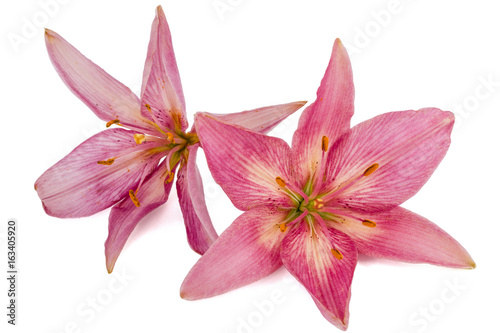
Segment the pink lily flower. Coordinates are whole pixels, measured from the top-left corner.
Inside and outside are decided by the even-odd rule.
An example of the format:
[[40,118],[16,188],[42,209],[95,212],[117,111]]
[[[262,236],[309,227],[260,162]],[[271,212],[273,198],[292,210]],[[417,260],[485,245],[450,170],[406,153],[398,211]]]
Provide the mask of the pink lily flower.
[[[193,300],[215,296],[256,281],[272,273],[283,265],[307,289],[324,317],[339,329],[347,330],[351,284],[359,252],[371,256],[413,263],[426,263],[450,267],[474,268],[475,264],[465,249],[447,233],[425,218],[398,206],[414,195],[424,185],[445,155],[449,145],[454,118],[452,113],[430,108],[413,111],[392,112],[380,115],[350,128],[350,119],[353,115],[354,93],[351,65],[345,48],[337,38],[325,75],[317,92],[317,100],[303,111],[291,147],[283,140],[224,123],[206,113],[196,114],[197,133],[202,141],[211,172],[236,207],[244,211],[220,236],[189,272],[181,287],[181,298]],[[226,137],[232,137],[231,148],[224,143]]]
[[[176,168],[180,165],[176,183],[180,206],[183,214],[189,244],[194,251],[203,254],[218,236],[212,225],[205,202],[202,181],[196,163],[196,155],[201,143],[195,131],[187,132],[186,107],[168,25],[163,10],[159,5],[152,27],[145,65],[140,99],[130,90],[88,59],[59,35],[47,28],[45,38],[50,58],[56,70],[68,88],[90,108],[109,127],[114,124],[120,127],[105,130],[88,139],[41,175],[34,185],[47,214],[62,218],[90,216],[113,205],[109,218],[109,234],[105,243],[106,265],[110,274],[129,236],[143,217],[167,201],[172,186]],[[231,122],[266,134],[289,115],[303,106],[306,102],[296,102],[225,115],[212,115],[222,121]]]

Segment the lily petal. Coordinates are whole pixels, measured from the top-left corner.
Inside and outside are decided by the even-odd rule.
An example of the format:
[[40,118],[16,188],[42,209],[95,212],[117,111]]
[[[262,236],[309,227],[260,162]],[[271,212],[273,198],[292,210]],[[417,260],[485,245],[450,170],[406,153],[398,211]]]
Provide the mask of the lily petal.
[[180,130],[184,131],[188,126],[186,118],[185,102],[180,77],[178,70],[171,38],[170,30],[161,6],[158,6],[156,10],[156,16],[152,24],[151,32],[143,76],[143,80],[141,92],[141,112],[143,116],[155,122],[162,130],[167,131]]
[[119,124],[135,130],[151,134],[156,133],[154,127],[149,124],[146,119],[141,116],[140,109],[140,102],[136,95],[127,87],[115,79],[83,55],[75,48],[59,35],[51,30],[45,29],[45,40],[49,56],[57,72],[63,81],[71,91],[91,109],[98,117],[106,122],[118,120]]
[[130,189],[136,190],[140,182],[158,163],[162,155],[149,153],[147,148],[155,148],[158,144],[153,141],[138,145],[134,140],[134,135],[138,132],[117,128],[103,131],[93,136],[78,146],[69,154],[42,174],[36,182],[35,187],[47,214],[58,217],[78,217],[89,216],[106,208],[127,197]]
[[320,86],[317,92],[317,97],[316,101],[306,108],[302,114],[297,129],[294,134],[292,147],[297,161],[296,165],[304,170],[298,174],[303,175],[304,179],[298,180],[302,183],[308,179],[310,172],[316,168],[321,160],[322,156],[322,148],[323,136],[327,137],[330,143],[333,143],[339,136],[350,128],[350,120],[354,112],[354,88],[352,70],[348,54],[346,50],[338,38],[336,39],[332,51],[331,58]]
[[189,245],[196,252],[203,255],[208,249],[212,243],[216,240],[218,236],[214,228],[206,206],[203,187],[201,176],[196,165],[196,157],[199,144],[188,146],[189,156],[186,164],[180,167],[176,184],[179,201],[184,220]]
[[189,300],[193,300],[212,297],[251,283],[269,275],[281,267],[280,250],[280,243],[286,232],[282,233],[277,224],[281,223],[286,217],[286,212],[279,211],[271,207],[258,207],[242,214],[224,231],[208,250],[198,261],[189,272],[182,285],[180,293],[182,298]]
[[[411,197],[426,183],[445,155],[450,143],[450,135],[454,121],[454,117],[452,113],[433,108],[427,108],[416,111],[391,112],[380,115],[355,126],[335,143],[328,157],[328,168],[325,177],[325,189],[322,193],[335,190],[340,194],[330,196],[331,200],[330,206],[338,205],[360,210],[383,210],[390,209],[402,203]],[[379,166],[376,170],[372,167],[371,172],[365,174],[371,166]],[[350,186],[343,191],[344,186]]]
[[[350,298],[350,289],[354,271],[357,261],[357,251],[353,241],[345,234],[334,229],[323,230],[322,228],[315,228],[316,234],[312,234],[307,224],[301,222],[301,225],[292,230],[283,240],[281,247],[281,256],[283,264],[296,279],[304,285],[315,301],[324,317],[335,326],[343,330],[347,329],[349,313],[348,307]],[[332,248],[340,253],[340,259],[332,253]]]
[[130,235],[142,218],[160,206],[167,201],[173,182],[165,182],[167,171],[168,173],[165,160],[156,169],[149,178],[144,181],[136,196],[141,205],[138,207],[128,198],[124,199],[112,208],[109,218],[108,233],[108,237],[105,243],[106,264],[108,272],[111,273],[117,259]]
[[290,178],[290,148],[285,141],[248,130],[244,128],[223,123],[206,114],[199,114],[195,116],[196,129],[206,156],[208,165],[215,180],[223,189],[237,208],[243,210],[248,210],[256,206],[266,204],[274,204],[279,207],[285,207],[289,205],[290,199],[280,188],[276,181],[276,176],[286,180]]
[[[458,268],[474,268],[475,264],[468,252],[453,238],[443,230],[433,223],[425,218],[401,207],[397,207],[392,210],[374,213],[349,212],[349,216],[344,216],[342,223],[332,223],[331,226],[349,235],[356,244],[357,249],[362,253],[376,257],[412,263],[427,263],[435,265]],[[370,220],[369,226],[363,225],[362,220]]]
[[264,107],[242,112],[226,114],[220,114],[206,113],[223,122],[230,124],[238,125],[245,128],[264,134],[268,133],[286,118],[308,102],[302,101]]

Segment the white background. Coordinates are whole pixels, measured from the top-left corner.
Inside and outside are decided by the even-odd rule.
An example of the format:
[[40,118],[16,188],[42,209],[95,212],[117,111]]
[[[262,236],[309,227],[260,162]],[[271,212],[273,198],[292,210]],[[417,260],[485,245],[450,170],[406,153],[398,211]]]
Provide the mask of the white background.
[[[188,247],[174,186],[169,202],[143,220],[134,232],[110,276],[105,269],[104,250],[109,209],[91,217],[78,219],[56,219],[45,214],[33,186],[37,177],[91,135],[105,128],[101,121],[63,85],[50,62],[44,46],[43,25],[59,33],[92,60],[133,90],[139,91],[151,24],[157,4],[163,5],[171,30],[190,120],[196,111],[231,112],[299,100],[313,101],[328,62],[334,39],[338,37],[350,48],[356,92],[354,124],[384,112],[433,106],[456,112],[457,122],[448,154],[424,189],[403,205],[435,222],[462,243],[478,264],[476,270],[460,270],[361,258],[353,279],[349,332],[402,333],[431,332],[498,332],[499,267],[498,244],[500,228],[498,208],[499,170],[500,45],[498,9],[494,1],[328,1],[202,0],[193,1],[165,1],[27,0],[0,4],[1,39],[1,87],[2,107],[0,208],[1,234],[0,267],[6,267],[5,221],[16,217],[19,225],[18,327],[13,328],[6,324],[7,283],[3,277],[0,284],[1,332],[7,326],[13,332],[233,332],[338,331],[321,316],[307,292],[284,270],[258,282],[222,296],[189,303],[178,296],[182,280],[199,256]],[[209,209],[216,228],[221,233],[239,214],[209,175],[203,153],[199,156]],[[290,141],[299,113],[272,133]],[[216,3],[229,5],[231,10],[221,13],[214,8]]]

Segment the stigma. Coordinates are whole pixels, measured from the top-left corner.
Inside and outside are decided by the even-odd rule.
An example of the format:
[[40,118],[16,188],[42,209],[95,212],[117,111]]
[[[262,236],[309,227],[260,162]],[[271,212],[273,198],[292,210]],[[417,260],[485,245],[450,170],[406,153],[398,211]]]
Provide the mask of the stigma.
[[137,134],[137,133],[133,135],[135,142],[139,145],[143,143],[146,139],[145,135],[143,134]]

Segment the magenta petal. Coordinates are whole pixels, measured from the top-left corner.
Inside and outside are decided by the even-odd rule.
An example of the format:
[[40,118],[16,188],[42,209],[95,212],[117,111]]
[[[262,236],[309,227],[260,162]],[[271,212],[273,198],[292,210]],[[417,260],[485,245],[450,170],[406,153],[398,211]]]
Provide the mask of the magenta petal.
[[[324,230],[320,227],[315,228],[317,234],[312,234],[307,224],[303,223],[290,232],[283,240],[281,247],[281,257],[284,265],[291,274],[301,282],[312,296],[324,317],[338,328],[345,330],[348,324],[349,311],[350,289],[354,271],[357,261],[357,251],[353,241],[345,234],[334,229]],[[342,259],[337,258],[332,252],[333,248],[342,254]]]
[[166,131],[180,130],[185,131],[188,125],[186,119],[185,102],[180,77],[178,70],[169,27],[164,13],[160,5],[156,10],[156,16],[152,24],[151,32],[143,76],[143,80],[141,92],[141,112],[143,116],[153,121],[161,128]]
[[[69,154],[42,174],[36,182],[35,187],[47,214],[58,217],[78,217],[89,216],[106,208],[127,197],[130,189],[135,190],[143,177],[157,165],[161,156],[160,154],[152,155],[145,149],[157,147],[157,142],[146,142],[140,145],[135,142],[133,136],[136,132],[118,128],[106,130],[95,135],[82,143]],[[99,164],[99,161],[109,163],[109,165]]]
[[197,114],[195,122],[197,132],[207,159],[208,165],[215,180],[223,189],[237,208],[243,210],[248,210],[256,206],[270,203],[280,207],[288,206],[290,199],[280,188],[276,181],[276,177],[280,177],[286,181],[290,178],[290,148],[285,141],[248,130],[244,128],[223,123],[206,114]]
[[189,245],[196,252],[203,255],[208,249],[212,243],[216,240],[218,236],[213,226],[206,206],[202,181],[199,171],[196,165],[196,157],[199,144],[188,146],[189,156],[187,163],[180,168],[176,184],[179,201],[184,220]]
[[[331,152],[328,157],[325,188],[322,193],[347,186],[357,178],[362,177],[345,191],[340,190],[329,205],[334,206],[348,206],[355,209],[372,211],[390,209],[402,203],[411,197],[425,184],[447,152],[450,142],[450,135],[454,121],[454,117],[452,113],[433,108],[429,108],[416,111],[390,112],[373,118],[355,126],[331,147]],[[378,169],[368,176],[363,177],[364,172],[373,164],[378,164]]]
[[306,102],[302,101],[290,103],[264,107],[251,110],[234,113],[224,114],[219,114],[207,113],[211,116],[225,123],[238,125],[245,128],[264,134],[268,133],[270,131],[286,118],[302,107]]
[[354,89],[352,71],[348,53],[338,38],[334,44],[332,51],[331,58],[320,86],[317,92],[317,97],[316,101],[306,108],[302,114],[297,129],[294,134],[292,147],[297,160],[298,168],[302,168],[300,174],[304,176],[299,182],[303,182],[307,180],[311,171],[315,169],[322,157],[322,138],[326,135],[331,145],[343,133],[350,128],[350,120],[354,112]]
[[[425,218],[401,207],[397,207],[392,210],[374,213],[349,212],[349,216],[344,218],[343,223],[336,223],[331,225],[345,233],[352,238],[360,252],[371,256],[412,263],[424,263],[457,268],[474,268],[475,264],[466,250],[453,238],[443,230],[433,223]],[[365,219],[376,223],[376,227],[367,227],[360,222]]]
[[188,300],[193,300],[212,297],[251,283],[271,274],[281,266],[281,261],[279,253],[280,243],[286,232],[282,233],[277,225],[285,219],[287,213],[270,207],[258,207],[244,213],[235,220],[219,237],[188,273],[181,287],[181,297]]
[[105,243],[106,264],[108,272],[111,273],[114,267],[116,261],[130,235],[138,223],[148,214],[166,202],[168,198],[173,182],[165,182],[167,171],[166,164],[164,161],[154,172],[149,178],[144,181],[136,196],[140,203],[139,208],[128,198],[126,198],[112,208],[109,218],[108,233],[108,237]]
[[106,122],[118,119],[120,124],[132,129],[148,133],[154,133],[157,131],[141,116],[140,109],[140,102],[136,95],[127,87],[115,79],[98,66],[88,59],[64,39],[56,33],[46,28],[45,38],[47,50],[50,58],[57,72],[63,81],[71,91],[91,109],[98,117]]

